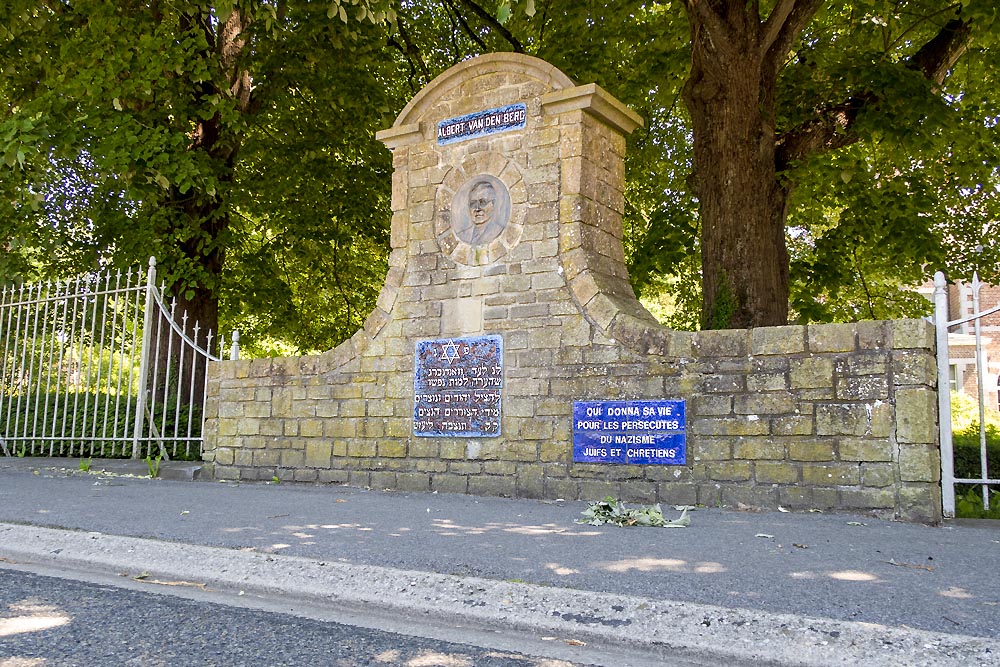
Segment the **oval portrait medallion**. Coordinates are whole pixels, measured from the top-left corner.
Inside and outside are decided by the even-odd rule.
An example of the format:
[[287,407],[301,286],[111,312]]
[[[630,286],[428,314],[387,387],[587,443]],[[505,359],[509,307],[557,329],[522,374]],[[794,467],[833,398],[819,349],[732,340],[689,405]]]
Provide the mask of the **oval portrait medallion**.
[[484,246],[500,236],[509,222],[511,203],[510,194],[505,184],[496,177],[486,174],[480,174],[466,181],[456,192],[451,205],[452,223],[452,230],[458,239],[472,246]]

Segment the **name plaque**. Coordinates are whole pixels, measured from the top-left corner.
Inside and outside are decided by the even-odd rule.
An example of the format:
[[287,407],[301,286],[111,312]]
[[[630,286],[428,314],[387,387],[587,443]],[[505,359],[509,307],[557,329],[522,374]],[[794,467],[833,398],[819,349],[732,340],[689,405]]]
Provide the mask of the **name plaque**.
[[502,336],[483,336],[477,337],[417,341],[416,346],[414,388],[414,435],[428,437],[495,437],[501,435],[501,393],[503,385]]
[[505,131],[523,129],[526,125],[526,103],[519,103],[503,107],[485,110],[462,116],[445,120],[439,122],[437,128],[437,144],[442,145]]
[[685,405],[684,400],[631,400],[627,401],[574,401],[573,427],[574,437],[574,462],[652,465],[685,465],[686,459]]

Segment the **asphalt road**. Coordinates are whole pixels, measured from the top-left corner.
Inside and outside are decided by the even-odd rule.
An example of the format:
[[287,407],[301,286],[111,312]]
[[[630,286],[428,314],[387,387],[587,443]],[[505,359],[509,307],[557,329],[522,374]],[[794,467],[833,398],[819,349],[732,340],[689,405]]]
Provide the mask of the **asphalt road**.
[[449,495],[386,493],[342,487],[207,483],[72,475],[49,470],[36,475],[21,471],[0,471],[0,520],[345,562],[639,596],[897,626],[991,638],[1000,637],[1000,580],[995,575],[1000,559],[1000,532],[995,523],[933,527],[838,514],[750,513],[703,509],[693,513],[691,527],[682,530],[626,529],[575,524],[586,503],[558,503]]
[[21,667],[40,665],[51,667],[126,665],[157,667],[202,665],[224,667],[330,666],[345,667],[577,667],[584,664],[509,651],[441,641],[262,610],[244,608],[93,583],[0,569],[0,664]]
[[[498,651],[611,667],[675,664],[786,665],[821,667],[836,664],[938,667],[994,666],[1000,647],[1000,581],[995,576],[1000,540],[995,523],[916,526],[850,514],[758,513],[699,508],[691,513],[691,526],[681,529],[634,529],[576,524],[587,503],[532,501],[452,495],[391,493],[333,486],[199,483],[87,474],[29,461],[0,461],[0,559],[12,568],[117,586],[134,578],[167,580],[158,586],[183,590],[192,583],[238,600],[236,606]],[[586,643],[586,653],[565,653],[577,640]],[[232,601],[188,597],[194,601],[232,605]],[[424,657],[407,658],[407,667],[419,667]],[[358,620],[358,615],[381,615],[377,622]],[[91,580],[93,572],[115,581]]]

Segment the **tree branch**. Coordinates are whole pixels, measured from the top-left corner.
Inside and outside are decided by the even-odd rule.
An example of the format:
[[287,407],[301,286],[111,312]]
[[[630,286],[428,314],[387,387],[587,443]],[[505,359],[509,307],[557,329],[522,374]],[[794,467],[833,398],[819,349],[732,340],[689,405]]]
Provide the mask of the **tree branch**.
[[942,85],[948,73],[958,60],[967,50],[971,33],[972,22],[963,20],[957,16],[947,22],[935,36],[908,59],[907,67],[920,72],[938,87]]
[[428,68],[421,55],[419,48],[413,43],[407,30],[402,15],[397,15],[396,26],[403,43],[400,45],[396,43],[414,70],[418,69],[423,76],[425,81],[430,79],[430,73]]
[[760,51],[762,55],[767,53],[774,43],[795,5],[795,0],[780,0],[768,17],[763,27],[763,36],[760,42]]
[[398,42],[395,38],[390,36],[387,41],[387,44],[397,49],[403,56],[407,63],[409,69],[408,78],[408,84],[414,95],[419,90],[419,86],[416,85],[416,80],[417,72],[415,64],[404,46]]
[[524,53],[524,48],[517,38],[491,14],[482,7],[472,0],[460,0],[462,4],[474,13],[493,30],[500,34],[513,48],[514,52]]
[[[765,38],[761,45],[760,53],[764,61],[764,65],[774,76],[778,74],[792,45],[823,4],[823,0],[782,0],[769,17],[765,26]],[[775,18],[779,10],[788,12],[783,18],[779,14],[780,23],[771,24],[771,20]]]
[[[870,91],[861,91],[852,95],[844,102],[817,111],[813,118],[782,134],[777,138],[776,165],[779,171],[786,169],[790,164],[819,153],[832,151],[857,142],[860,138],[854,130],[856,122],[862,111],[879,103],[881,99],[877,93]],[[937,87],[941,86],[951,68],[967,49],[971,30],[971,21],[965,21],[957,16],[945,24],[934,37],[926,43],[906,61],[905,67],[919,72]]]
[[686,0],[685,4],[689,14],[701,25],[707,29],[710,42],[714,45],[727,44],[732,43],[732,36],[731,31],[719,14],[710,7],[707,0]]
[[455,6],[453,0],[445,0],[446,4],[460,26],[464,31],[479,47],[484,53],[488,50],[485,44],[481,38],[471,27]]

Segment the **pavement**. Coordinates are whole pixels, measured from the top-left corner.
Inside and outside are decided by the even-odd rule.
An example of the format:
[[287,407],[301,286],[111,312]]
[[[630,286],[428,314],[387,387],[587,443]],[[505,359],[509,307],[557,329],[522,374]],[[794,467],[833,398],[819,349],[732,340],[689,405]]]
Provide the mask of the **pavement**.
[[[867,516],[816,512],[756,512],[701,508],[690,511],[687,528],[630,528],[577,524],[588,503],[391,492],[336,486],[198,481],[198,464],[165,462],[154,480],[143,462],[94,461],[85,473],[74,459],[0,458],[0,562],[11,567],[39,566],[69,572],[99,572],[145,582],[182,585],[370,613],[374,611],[564,642],[607,646],[704,665],[999,665],[1000,657],[1000,521],[949,521],[937,526],[891,522]],[[668,519],[681,512],[664,506]]]

